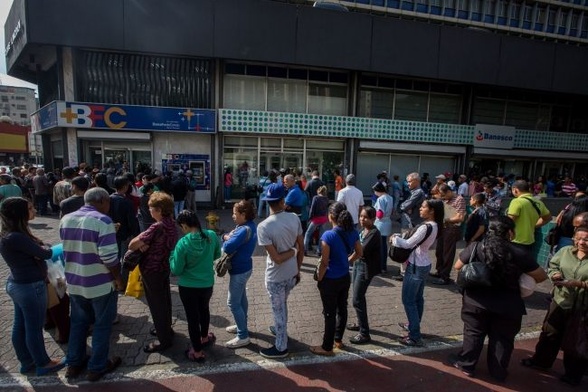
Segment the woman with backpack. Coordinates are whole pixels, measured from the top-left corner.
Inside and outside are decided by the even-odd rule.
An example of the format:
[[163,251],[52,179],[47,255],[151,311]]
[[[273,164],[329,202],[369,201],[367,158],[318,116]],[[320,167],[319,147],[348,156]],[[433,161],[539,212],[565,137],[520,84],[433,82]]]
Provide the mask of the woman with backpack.
[[424,200],[419,209],[419,215],[425,221],[416,230],[413,235],[405,239],[398,234],[394,234],[391,239],[391,245],[406,249],[413,249],[408,259],[402,289],[402,300],[409,323],[398,323],[401,328],[408,331],[408,335],[399,339],[399,343],[409,346],[423,346],[420,328],[424,309],[424,288],[427,277],[431,269],[431,260],[429,256],[429,250],[439,235],[443,225],[444,215],[444,203],[439,199]]

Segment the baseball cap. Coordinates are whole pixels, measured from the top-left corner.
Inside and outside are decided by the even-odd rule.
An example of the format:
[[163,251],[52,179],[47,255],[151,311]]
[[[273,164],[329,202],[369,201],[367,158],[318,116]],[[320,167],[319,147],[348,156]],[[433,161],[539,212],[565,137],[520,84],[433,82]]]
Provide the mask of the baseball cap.
[[284,186],[282,184],[276,183],[272,183],[267,187],[265,195],[262,199],[262,200],[267,201],[276,201],[280,200],[284,198],[286,194],[286,190]]
[[439,179],[445,180],[446,178],[447,177],[443,174],[440,174],[438,175],[434,178]]

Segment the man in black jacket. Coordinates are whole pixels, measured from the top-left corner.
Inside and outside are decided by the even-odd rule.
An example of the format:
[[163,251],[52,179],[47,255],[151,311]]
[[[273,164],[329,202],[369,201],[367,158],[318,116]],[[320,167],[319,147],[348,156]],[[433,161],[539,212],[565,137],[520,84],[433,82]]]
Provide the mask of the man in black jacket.
[[[117,245],[119,250],[118,254],[121,261],[128,248],[129,241],[139,233],[138,221],[134,211],[133,203],[126,197],[127,190],[130,184],[128,178],[124,176],[119,176],[114,179],[114,184],[116,192],[110,195],[110,206],[109,215],[115,224]],[[123,277],[123,283],[126,285],[128,277],[128,271],[120,270]]]

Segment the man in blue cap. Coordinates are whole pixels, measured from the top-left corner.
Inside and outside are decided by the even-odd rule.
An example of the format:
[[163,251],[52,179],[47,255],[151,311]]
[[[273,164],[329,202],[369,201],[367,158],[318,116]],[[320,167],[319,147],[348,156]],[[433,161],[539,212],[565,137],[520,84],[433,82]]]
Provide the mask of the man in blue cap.
[[273,183],[268,186],[263,200],[269,204],[270,216],[258,225],[257,232],[259,245],[264,247],[267,253],[266,262],[265,283],[270,299],[275,325],[270,327],[270,332],[276,336],[276,341],[272,347],[260,350],[260,354],[267,358],[283,358],[288,356],[287,317],[287,299],[290,292],[300,279],[300,269],[304,256],[302,229],[300,221],[296,214],[285,211],[285,204],[286,188],[280,183]]

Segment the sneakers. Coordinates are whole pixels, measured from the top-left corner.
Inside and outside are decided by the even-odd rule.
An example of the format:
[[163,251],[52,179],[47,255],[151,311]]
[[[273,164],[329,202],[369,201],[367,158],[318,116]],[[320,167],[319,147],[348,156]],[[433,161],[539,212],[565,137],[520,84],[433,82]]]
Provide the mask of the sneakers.
[[100,380],[103,376],[115,370],[119,366],[120,366],[123,360],[119,357],[113,357],[112,359],[107,361],[106,366],[104,370],[98,372],[94,371],[88,371],[86,378],[88,381],[93,382]]
[[242,339],[238,338],[240,337],[236,337],[226,342],[225,346],[228,348],[233,349],[234,349],[246,346],[250,344],[250,339],[249,337]]
[[370,342],[371,342],[371,337],[368,335],[364,335],[360,333],[354,336],[349,339],[352,344],[359,344],[357,345],[366,344]]
[[284,351],[280,351],[274,346],[270,346],[272,347],[260,350],[260,355],[261,355],[266,358],[273,359],[286,358],[289,354],[288,349],[282,350]]
[[234,334],[238,333],[237,332],[237,326],[235,325],[230,325],[225,328],[226,332]]

